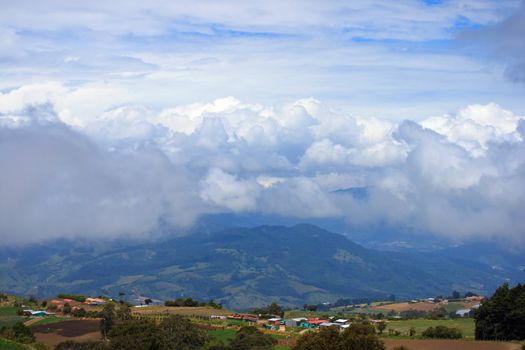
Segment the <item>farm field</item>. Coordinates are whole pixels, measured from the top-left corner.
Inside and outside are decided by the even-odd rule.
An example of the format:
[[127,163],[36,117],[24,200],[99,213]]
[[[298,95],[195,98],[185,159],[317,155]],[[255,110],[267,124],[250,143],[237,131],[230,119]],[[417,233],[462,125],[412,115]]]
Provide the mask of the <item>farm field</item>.
[[51,348],[62,341],[71,340],[82,342],[83,341],[95,341],[100,340],[99,320],[72,320],[70,321],[65,321],[48,324],[42,324],[31,327],[37,340],[44,343]]
[[24,321],[26,318],[22,316],[17,315],[17,312],[18,308],[14,307],[0,307],[0,329],[4,326],[8,327],[11,326],[17,322],[22,321]]
[[403,335],[407,334],[410,328],[413,327],[416,329],[416,336],[419,336],[426,328],[441,325],[449,327],[454,327],[460,329],[464,337],[469,338],[473,338],[475,325],[474,320],[470,318],[459,318],[457,319],[434,320],[426,319],[400,320],[392,321],[387,321],[387,329],[393,329],[399,331]]
[[414,303],[402,302],[400,303],[396,303],[380,305],[374,305],[368,308],[371,310],[384,311],[390,311],[399,312],[412,310],[417,311],[432,311],[440,307],[442,305],[433,303],[422,302]]
[[412,350],[519,350],[522,348],[520,344],[504,342],[475,341],[461,340],[425,340],[403,339],[383,339],[387,350],[391,350],[399,346],[405,346]]
[[177,307],[155,306],[149,306],[147,307],[132,307],[132,313],[142,315],[167,314],[174,314],[186,316],[208,316],[212,315],[223,316],[227,316],[233,314],[234,312],[224,309],[217,309],[210,307]]

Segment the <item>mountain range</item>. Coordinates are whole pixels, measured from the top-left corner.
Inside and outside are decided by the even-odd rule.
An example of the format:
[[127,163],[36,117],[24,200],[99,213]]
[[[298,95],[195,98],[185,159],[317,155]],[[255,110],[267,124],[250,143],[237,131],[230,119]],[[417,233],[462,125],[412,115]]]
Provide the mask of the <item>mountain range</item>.
[[432,297],[439,294],[448,295],[454,290],[488,294],[504,281],[525,281],[525,260],[522,254],[494,254],[495,249],[478,246],[453,247],[434,251],[421,251],[406,249],[381,250],[368,248],[350,241],[347,237],[307,224],[290,226],[259,226],[252,228],[230,227],[214,232],[196,230],[187,236],[144,242],[98,242],[58,241],[23,247],[5,247],[0,249],[0,290],[21,294],[36,294],[40,297],[50,297],[62,292],[116,297],[120,291],[129,296],[135,293],[161,299],[170,299],[187,296],[202,300],[213,299],[229,307],[244,309],[276,301],[287,306],[297,306],[306,303],[332,302],[340,298],[363,297],[383,299],[393,294],[398,298]]

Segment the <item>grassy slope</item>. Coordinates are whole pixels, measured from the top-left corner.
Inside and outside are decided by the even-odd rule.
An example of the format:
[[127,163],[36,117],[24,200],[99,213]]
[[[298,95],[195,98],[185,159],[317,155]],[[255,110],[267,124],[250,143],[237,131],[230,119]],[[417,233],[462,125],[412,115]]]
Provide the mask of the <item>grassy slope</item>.
[[26,345],[13,342],[10,341],[2,338],[0,338],[0,349],[5,350],[25,350],[34,349],[31,347]]
[[17,315],[17,310],[20,308],[14,307],[9,306],[7,307],[0,307],[0,328],[4,326],[8,327],[20,321],[24,321],[26,318],[22,316]]
[[[226,329],[222,329],[220,330],[215,330],[209,331],[209,334],[213,336],[216,340],[219,340],[225,343],[229,343],[229,341],[235,337],[236,330]],[[284,346],[277,346],[276,345],[275,350],[288,350],[291,348]],[[282,336],[272,334],[273,337],[279,339],[277,338],[282,338]]]
[[474,320],[470,318],[466,318],[464,319],[455,319],[439,320],[419,319],[409,320],[389,321],[387,324],[387,330],[390,328],[401,332],[402,335],[406,334],[412,326],[415,328],[418,336],[428,327],[434,327],[438,325],[443,325],[443,326],[459,328],[462,332],[463,336],[467,338],[474,338],[474,326],[475,328]]

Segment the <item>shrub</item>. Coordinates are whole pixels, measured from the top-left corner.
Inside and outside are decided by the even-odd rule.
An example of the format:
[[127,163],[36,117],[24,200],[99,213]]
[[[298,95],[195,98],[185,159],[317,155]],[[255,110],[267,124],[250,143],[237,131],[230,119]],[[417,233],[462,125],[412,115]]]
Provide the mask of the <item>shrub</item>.
[[431,338],[452,339],[459,339],[463,336],[460,330],[456,328],[439,325],[439,326],[434,327],[430,327],[423,331],[422,336],[426,338]]

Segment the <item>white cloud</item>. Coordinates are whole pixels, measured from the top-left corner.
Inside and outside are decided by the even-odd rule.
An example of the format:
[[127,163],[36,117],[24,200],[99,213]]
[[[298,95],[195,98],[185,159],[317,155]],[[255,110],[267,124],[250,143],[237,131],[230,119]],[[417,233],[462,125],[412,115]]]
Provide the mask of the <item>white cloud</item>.
[[[123,106],[112,108],[71,127],[56,113],[68,106],[66,102],[74,90],[51,84],[45,88],[22,88],[1,95],[1,120],[20,118],[23,122],[1,122],[0,164],[4,170],[0,175],[1,213],[0,230],[5,242],[25,242],[68,236],[112,237],[125,234],[140,236],[155,231],[160,220],[176,227],[189,225],[202,214],[222,212],[271,214],[303,218],[341,218],[358,225],[385,222],[456,239],[479,237],[500,237],[523,245],[525,224],[518,213],[525,198],[524,118],[493,104],[467,106],[456,113],[414,122],[395,123],[377,118],[353,117],[311,98],[276,107],[245,103],[230,97],[207,103],[184,105],[158,111],[138,106]],[[354,198],[351,188],[367,189],[364,197]]]

